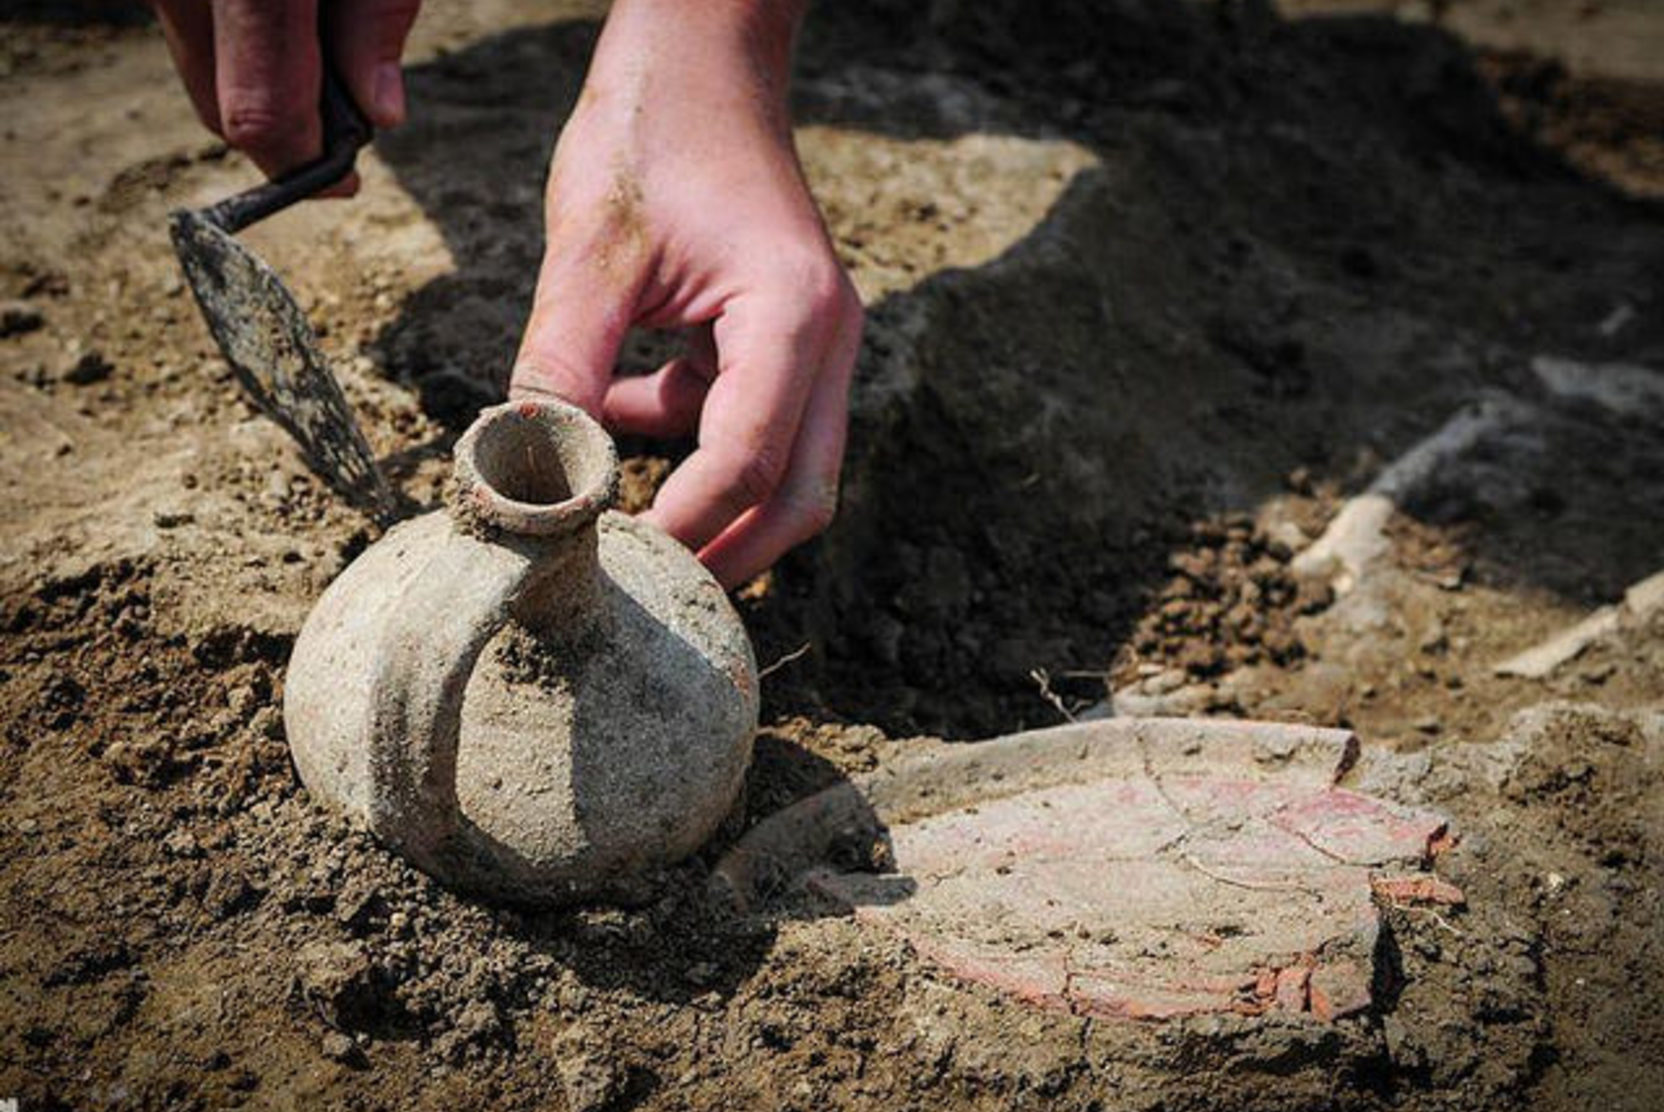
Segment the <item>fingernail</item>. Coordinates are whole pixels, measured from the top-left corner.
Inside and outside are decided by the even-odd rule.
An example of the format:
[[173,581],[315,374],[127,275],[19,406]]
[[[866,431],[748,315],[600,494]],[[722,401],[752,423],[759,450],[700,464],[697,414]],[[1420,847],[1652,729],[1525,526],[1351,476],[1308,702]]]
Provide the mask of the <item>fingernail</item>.
[[377,125],[385,128],[396,127],[404,121],[406,109],[404,85],[401,68],[398,62],[386,62],[380,64],[375,71],[374,80],[373,107]]

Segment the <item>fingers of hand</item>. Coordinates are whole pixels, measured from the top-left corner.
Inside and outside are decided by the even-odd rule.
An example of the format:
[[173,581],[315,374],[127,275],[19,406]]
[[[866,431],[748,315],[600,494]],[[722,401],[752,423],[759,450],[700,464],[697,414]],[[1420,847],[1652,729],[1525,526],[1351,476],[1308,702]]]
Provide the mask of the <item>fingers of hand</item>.
[[830,266],[809,279],[730,307],[716,325],[722,370],[707,397],[699,428],[699,448],[675,471],[660,492],[649,518],[692,548],[701,549],[723,536],[725,541],[710,554],[722,561],[724,582],[767,565],[788,548],[825,526],[835,503],[837,464],[842,452],[849,370],[859,333],[859,305],[841,272]]
[[212,8],[198,0],[154,0],[154,7],[173,60],[199,118],[206,127],[217,134],[222,133],[216,86]]
[[723,585],[733,589],[772,565],[781,555],[824,530],[836,514],[840,472],[847,430],[849,393],[860,341],[862,312],[859,301],[850,290],[847,302],[840,311],[836,331],[806,404],[785,477],[772,494],[733,523],[699,553],[702,560]]
[[615,431],[667,440],[691,436],[698,428],[700,414],[717,371],[717,356],[710,326],[689,329],[686,352],[650,375],[618,378],[608,387],[603,412],[606,425]]
[[316,0],[219,0],[212,6],[215,79],[221,133],[231,145],[242,150],[268,175],[277,176],[320,155],[322,142],[319,106],[321,77]]
[[394,128],[404,121],[406,113],[405,86],[400,62],[404,44],[419,9],[420,0],[330,0],[323,9],[328,30],[326,38],[334,61],[352,97],[377,128]]

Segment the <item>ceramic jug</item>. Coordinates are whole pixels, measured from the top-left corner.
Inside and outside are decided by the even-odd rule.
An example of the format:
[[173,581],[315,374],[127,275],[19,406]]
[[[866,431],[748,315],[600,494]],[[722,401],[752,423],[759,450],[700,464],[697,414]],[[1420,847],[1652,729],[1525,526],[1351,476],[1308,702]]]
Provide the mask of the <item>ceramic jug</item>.
[[691,853],[714,832],[738,799],[749,760],[758,707],[756,666],[749,641],[723,590],[686,548],[649,525],[611,510],[618,484],[614,446],[581,409],[538,400],[486,409],[455,446],[455,478],[446,508],[398,525],[357,558],[322,595],[296,641],[283,695],[285,726],[300,778],[313,794],[343,809],[425,871],[453,887],[488,898],[545,905],[596,896]]

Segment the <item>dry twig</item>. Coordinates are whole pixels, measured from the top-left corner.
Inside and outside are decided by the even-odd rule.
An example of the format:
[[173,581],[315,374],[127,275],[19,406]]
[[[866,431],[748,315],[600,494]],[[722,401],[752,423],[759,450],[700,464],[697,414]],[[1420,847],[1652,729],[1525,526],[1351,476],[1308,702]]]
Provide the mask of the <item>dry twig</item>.
[[786,654],[759,670],[759,679],[766,677],[788,664],[806,655],[812,649],[812,642],[805,641],[798,649]]

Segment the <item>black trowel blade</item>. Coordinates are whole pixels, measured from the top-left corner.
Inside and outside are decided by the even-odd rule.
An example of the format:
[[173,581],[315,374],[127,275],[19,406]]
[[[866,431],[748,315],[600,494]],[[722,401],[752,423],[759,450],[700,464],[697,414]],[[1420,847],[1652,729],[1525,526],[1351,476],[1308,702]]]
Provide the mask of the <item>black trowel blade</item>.
[[186,277],[219,348],[252,401],[262,413],[285,429],[298,443],[310,467],[351,503],[383,521],[390,516],[393,503],[389,488],[302,311],[273,270],[214,223],[193,211],[177,211],[170,216],[170,233]]

